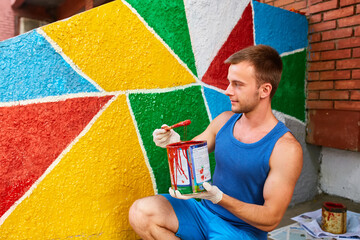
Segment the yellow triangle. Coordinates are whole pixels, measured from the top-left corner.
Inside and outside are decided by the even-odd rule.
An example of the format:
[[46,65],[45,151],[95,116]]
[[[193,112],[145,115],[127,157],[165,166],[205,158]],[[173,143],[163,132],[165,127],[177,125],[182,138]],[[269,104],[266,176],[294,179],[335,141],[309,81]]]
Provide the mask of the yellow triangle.
[[163,88],[189,84],[195,82],[193,75],[182,65],[179,62],[132,11],[120,1],[115,1],[110,3],[75,16],[67,20],[54,23],[43,27],[46,34],[60,46],[65,54],[87,75],[106,91],[114,91],[140,89]]
[[66,239],[70,238],[85,239],[99,238],[104,239],[135,239],[136,235],[132,230],[128,222],[128,211],[130,206],[136,199],[154,194],[152,182],[137,136],[124,95],[120,95],[102,114],[89,130],[71,149],[56,166],[33,191],[31,195],[20,203],[0,227],[0,239]]

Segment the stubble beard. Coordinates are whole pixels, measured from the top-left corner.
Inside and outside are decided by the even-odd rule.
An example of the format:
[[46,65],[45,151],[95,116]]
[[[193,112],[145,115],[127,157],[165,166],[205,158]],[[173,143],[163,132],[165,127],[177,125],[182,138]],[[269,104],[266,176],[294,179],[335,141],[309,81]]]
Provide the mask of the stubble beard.
[[232,106],[232,112],[237,113],[243,113],[245,114],[250,112],[254,110],[257,106],[260,100],[258,95],[259,91],[256,91],[256,92],[252,98],[251,100],[247,101],[242,101],[245,103],[242,103],[238,102],[239,106]]

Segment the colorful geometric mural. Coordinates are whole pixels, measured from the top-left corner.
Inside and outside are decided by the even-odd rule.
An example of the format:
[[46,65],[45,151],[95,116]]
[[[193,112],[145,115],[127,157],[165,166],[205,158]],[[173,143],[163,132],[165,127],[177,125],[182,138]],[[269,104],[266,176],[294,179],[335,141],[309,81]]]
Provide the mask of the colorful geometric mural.
[[[156,147],[152,140],[152,131],[165,123],[170,125],[189,118],[193,122],[185,129],[175,129],[184,140],[189,140],[204,130],[212,119],[231,108],[230,100],[224,94],[227,84],[227,66],[222,62],[232,53],[248,46],[262,43],[275,47],[282,55],[284,66],[284,74],[273,104],[273,108],[301,122],[305,121],[305,82],[307,21],[304,16],[251,1],[220,0],[216,1],[152,1],[118,0],[72,17],[43,27],[0,43],[0,240],[19,239],[66,239],[70,238],[137,239],[128,222],[128,209],[136,199],[154,194],[167,192],[170,182],[166,150]],[[265,15],[272,25],[266,27],[262,20]],[[215,165],[214,156],[210,154],[212,171]]]

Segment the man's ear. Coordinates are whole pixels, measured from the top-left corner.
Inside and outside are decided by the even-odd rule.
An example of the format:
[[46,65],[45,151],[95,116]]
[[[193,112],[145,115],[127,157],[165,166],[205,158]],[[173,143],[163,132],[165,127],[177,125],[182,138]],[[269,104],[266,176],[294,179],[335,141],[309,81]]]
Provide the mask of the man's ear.
[[269,83],[265,83],[261,85],[260,90],[261,91],[260,94],[260,98],[264,98],[269,97],[272,90],[272,85]]

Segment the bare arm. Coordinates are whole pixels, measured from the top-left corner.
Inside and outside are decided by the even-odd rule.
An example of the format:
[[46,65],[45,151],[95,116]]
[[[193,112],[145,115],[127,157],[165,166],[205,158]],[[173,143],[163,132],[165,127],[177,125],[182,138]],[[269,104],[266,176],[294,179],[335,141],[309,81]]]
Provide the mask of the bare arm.
[[299,178],[301,172],[303,159],[301,146],[290,133],[286,133],[276,144],[270,159],[270,171],[264,186],[263,194],[265,202],[261,205],[250,204],[243,202],[224,194],[222,199],[218,204],[222,206],[244,221],[257,228],[269,232],[276,228],[283,216],[291,200],[297,179]]
[[218,132],[228,120],[234,113],[233,112],[227,111],[228,112],[224,112],[215,118],[209,125],[204,132],[194,138],[193,139],[193,140],[202,141],[206,140],[207,142],[208,149],[209,153],[215,150],[215,141],[216,135]]

